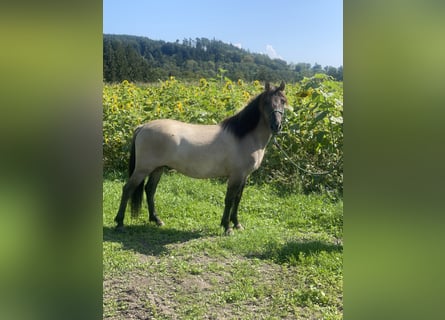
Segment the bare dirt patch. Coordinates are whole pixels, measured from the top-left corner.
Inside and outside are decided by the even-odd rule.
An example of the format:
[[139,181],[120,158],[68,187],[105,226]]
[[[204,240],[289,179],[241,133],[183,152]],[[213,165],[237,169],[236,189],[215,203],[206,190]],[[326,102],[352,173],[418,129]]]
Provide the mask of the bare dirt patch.
[[[261,311],[272,306],[274,300],[272,295],[274,283],[278,280],[281,284],[289,274],[280,266],[251,260],[243,257],[229,258],[218,258],[201,255],[192,257],[157,257],[140,255],[140,259],[147,265],[143,270],[137,270],[116,278],[104,280],[104,319],[183,319],[179,315],[189,314],[191,319],[195,316],[202,319],[261,319]],[[232,286],[238,281],[242,286],[244,281],[261,283],[264,294],[249,293],[255,287],[255,283],[247,283],[245,290],[249,292],[244,292],[242,287]],[[182,261],[187,261],[186,268],[178,269]],[[288,318],[293,318],[290,313]],[[240,279],[244,273],[244,278]]]

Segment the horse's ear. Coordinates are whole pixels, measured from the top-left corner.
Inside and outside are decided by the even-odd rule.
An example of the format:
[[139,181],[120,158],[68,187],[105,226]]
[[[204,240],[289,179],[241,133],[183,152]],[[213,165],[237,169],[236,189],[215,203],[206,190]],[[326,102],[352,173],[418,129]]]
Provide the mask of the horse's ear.
[[283,91],[285,88],[285,83],[286,82],[282,81],[279,88],[278,89],[279,91]]
[[270,83],[267,81],[265,84],[265,91],[270,91]]

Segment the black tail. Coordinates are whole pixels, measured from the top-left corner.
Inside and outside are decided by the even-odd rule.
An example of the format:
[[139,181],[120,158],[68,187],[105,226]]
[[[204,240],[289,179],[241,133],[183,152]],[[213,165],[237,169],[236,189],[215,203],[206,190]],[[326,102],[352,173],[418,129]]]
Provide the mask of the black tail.
[[[136,217],[139,215],[143,197],[143,190],[145,179],[136,187],[136,188],[132,195],[131,196],[131,213],[132,217]],[[137,128],[134,133],[132,141],[129,162],[129,174],[130,178],[133,173],[135,168],[136,152],[135,147],[135,143],[136,137],[140,129],[138,128]]]

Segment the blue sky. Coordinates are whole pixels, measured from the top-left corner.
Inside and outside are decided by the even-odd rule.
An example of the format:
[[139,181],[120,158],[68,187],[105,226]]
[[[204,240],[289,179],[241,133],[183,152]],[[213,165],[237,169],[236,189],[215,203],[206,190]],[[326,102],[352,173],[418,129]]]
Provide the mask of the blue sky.
[[217,1],[205,0],[119,0],[103,0],[103,32],[109,34],[125,34],[148,37],[155,40],[173,41],[200,37],[219,40],[239,46],[252,52],[267,54],[273,58],[279,58],[291,63],[303,62],[338,67],[343,64],[343,1],[339,0],[222,0]]

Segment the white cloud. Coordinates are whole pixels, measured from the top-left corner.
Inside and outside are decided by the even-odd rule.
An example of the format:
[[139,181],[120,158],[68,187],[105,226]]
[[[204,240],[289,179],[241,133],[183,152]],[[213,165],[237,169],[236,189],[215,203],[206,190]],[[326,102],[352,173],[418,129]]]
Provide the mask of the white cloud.
[[273,47],[272,45],[268,44],[266,46],[266,54],[272,59],[284,59],[279,55],[278,55],[276,51]]
[[232,45],[240,49],[242,48],[242,44],[240,43],[236,43]]

